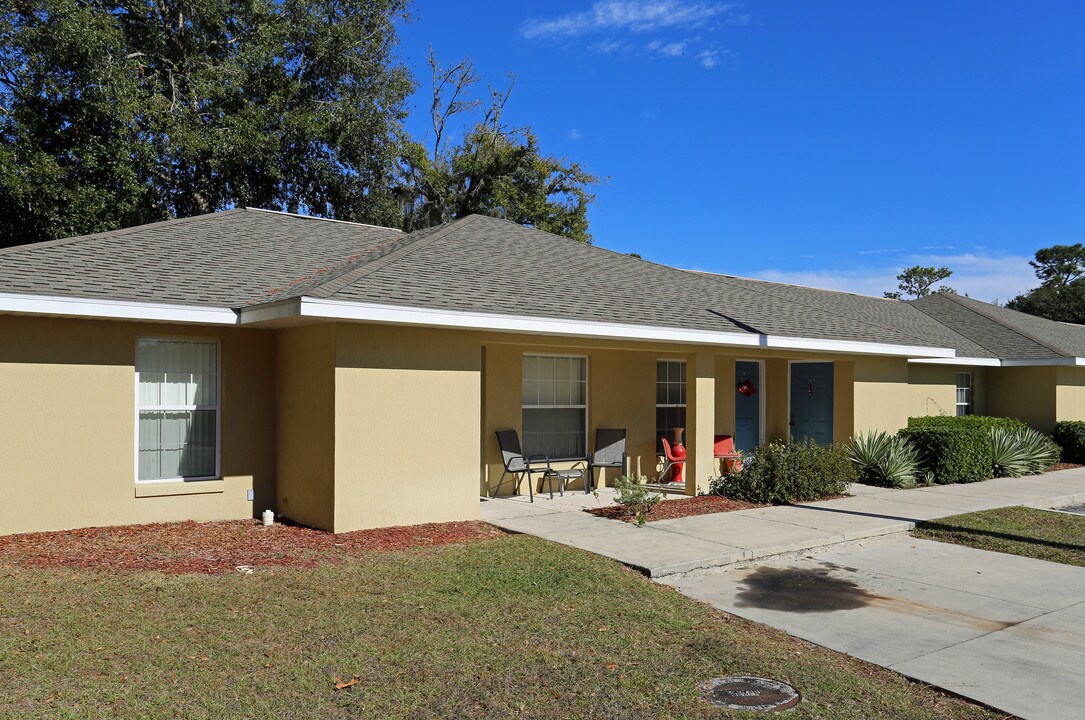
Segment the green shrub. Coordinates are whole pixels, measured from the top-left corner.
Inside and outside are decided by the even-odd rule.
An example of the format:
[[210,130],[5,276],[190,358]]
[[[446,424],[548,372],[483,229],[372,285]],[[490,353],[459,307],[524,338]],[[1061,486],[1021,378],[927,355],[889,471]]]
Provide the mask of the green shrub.
[[[995,456],[994,460],[995,476],[1006,469],[1005,463],[999,462],[998,451],[995,447],[999,442],[1004,451],[1008,444],[1011,448],[1009,455],[1014,471],[1018,471],[1017,475],[1009,475],[1009,477],[1042,473],[1059,461],[1059,447],[1052,439],[1028,426],[1016,434],[997,427],[991,429],[991,445]],[[1009,435],[1009,443],[1004,439],[995,440],[996,436]]]
[[908,419],[908,428],[934,428],[987,430],[994,427],[999,427],[1011,430],[1022,430],[1028,427],[1027,424],[1015,418],[974,415],[966,415],[964,416],[930,416],[912,417]]
[[830,446],[820,446],[809,442],[801,443],[772,442],[758,447],[751,458],[737,474],[713,479],[710,483],[710,491],[735,499],[758,503],[783,503],[815,500],[845,493],[849,484],[857,479],[853,465],[841,449]]
[[1061,448],[1061,461],[1080,464],[1085,463],[1085,421],[1063,421],[1056,423],[1052,438]]
[[623,475],[615,480],[614,486],[616,490],[616,502],[625,508],[628,515],[634,517],[638,526],[644,526],[647,516],[662,498],[659,494],[652,491],[646,486],[647,478]]
[[904,438],[881,431],[870,431],[854,435],[844,446],[845,452],[856,469],[859,481],[866,484],[886,487],[907,488],[915,487],[920,470],[921,460],[920,454],[912,443]]
[[976,428],[925,427],[910,427],[900,431],[897,435],[910,441],[922,456],[923,469],[933,475],[933,481],[939,484],[963,483],[981,481],[991,477],[993,468],[992,447],[988,431]]

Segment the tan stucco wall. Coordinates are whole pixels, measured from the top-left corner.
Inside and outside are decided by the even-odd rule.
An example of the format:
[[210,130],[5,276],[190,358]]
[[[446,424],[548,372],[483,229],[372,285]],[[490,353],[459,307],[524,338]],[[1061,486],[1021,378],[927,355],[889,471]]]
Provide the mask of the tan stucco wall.
[[854,420],[852,426],[853,430],[849,428],[842,439],[838,433],[838,441],[844,440],[854,431],[880,430],[894,432],[907,426],[908,413],[910,405],[909,372],[907,360],[903,358],[860,357],[853,361]]
[[[584,348],[512,342],[508,343],[487,343],[485,350],[483,437],[484,458],[482,476],[483,493],[494,492],[501,478],[503,468],[495,433],[499,430],[514,429],[522,436],[522,359],[525,354],[560,354],[588,357],[588,450],[592,450],[596,428],[626,428],[629,472],[654,478],[658,470],[655,452],[655,388],[657,359],[690,359],[685,353]],[[611,485],[618,472],[599,470],[596,476],[597,484]],[[500,494],[512,494],[514,482],[507,477]],[[536,490],[541,487],[541,481],[536,476]],[[554,467],[570,467],[569,462]],[[527,493],[526,483],[520,490]]]
[[335,532],[386,526],[477,519],[479,515],[478,489],[480,460],[482,346],[476,335],[464,332],[343,324],[336,326],[335,383]]
[[283,329],[277,332],[277,376],[276,389],[278,416],[276,443],[278,472],[277,495],[277,511],[298,523],[329,530],[333,529],[335,500],[335,325],[324,324]]
[[956,415],[956,373],[961,372],[971,372],[973,380],[973,414],[980,415],[990,414],[988,406],[988,372],[998,372],[997,369],[982,367],[911,363],[909,367],[909,397],[908,401],[909,417],[948,415]]
[[987,369],[987,412],[991,415],[1018,418],[1037,430],[1047,433],[1053,431],[1056,415],[1056,367],[1002,367]]
[[787,360],[782,358],[771,358],[765,361],[765,372],[764,387],[761,391],[766,393],[765,400],[766,422],[765,421],[766,440],[786,439],[790,437],[790,424],[789,391],[790,375],[789,364]]
[[[735,418],[736,396],[735,371],[736,356],[730,355],[718,355],[715,361],[716,394],[715,407],[715,428],[716,434],[735,435]],[[765,388],[763,377],[756,391],[763,393]]]
[[1081,421],[1085,420],[1085,367],[1058,367],[1056,375],[1056,421],[1074,420]]
[[[267,390],[274,384],[275,364],[274,335],[267,331],[232,328],[203,328],[177,325],[0,316],[0,496],[3,500],[0,534],[134,523],[245,518],[272,504],[276,462],[268,440],[275,432],[275,396]],[[135,442],[135,352],[137,337],[197,337],[221,340],[222,480],[202,482],[136,484],[134,464]],[[247,500],[248,489],[255,490],[256,504]]]

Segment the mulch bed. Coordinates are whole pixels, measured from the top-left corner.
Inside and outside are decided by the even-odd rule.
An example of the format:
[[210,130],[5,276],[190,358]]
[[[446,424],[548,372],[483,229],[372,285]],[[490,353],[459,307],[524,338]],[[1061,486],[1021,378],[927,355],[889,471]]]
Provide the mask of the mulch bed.
[[[663,500],[656,505],[646,518],[648,522],[707,514],[749,509],[764,506],[746,502],[734,500],[715,495],[702,495],[698,496],[667,500]],[[628,515],[625,508],[619,505],[612,505],[599,508],[586,509],[585,511],[603,518],[634,522],[635,518]]]
[[324,562],[337,562],[353,555],[492,539],[504,535],[503,531],[486,523],[470,521],[395,527],[336,534],[296,525],[279,523],[267,528],[255,520],[196,523],[186,522],[90,528],[67,531],[22,534],[0,537],[0,563],[10,563],[28,567],[132,571],[157,571],[168,574],[200,573],[209,575],[239,572],[239,566],[256,571],[270,567],[313,567]]
[[1059,463],[1050,467],[1047,471],[1055,471],[1071,469],[1085,467],[1085,465],[1070,463]]

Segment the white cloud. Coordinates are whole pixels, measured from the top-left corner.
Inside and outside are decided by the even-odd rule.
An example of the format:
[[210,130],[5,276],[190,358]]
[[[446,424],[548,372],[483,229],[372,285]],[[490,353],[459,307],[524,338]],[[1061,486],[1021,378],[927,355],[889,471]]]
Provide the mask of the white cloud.
[[567,134],[567,138],[571,140],[578,140],[582,138],[582,133],[580,129],[576,128],[571,128]]
[[[712,46],[711,34],[723,25],[746,24],[749,16],[737,14],[738,3],[713,0],[597,0],[589,9],[555,17],[530,19],[521,24],[520,32],[524,38],[536,40],[566,41],[598,34],[601,38],[584,46],[589,50],[602,55],[622,54],[669,58],[690,56],[706,69],[715,68],[728,52]],[[647,42],[635,41],[634,36],[649,36]]]
[[591,46],[591,49],[601,54],[608,55],[621,50],[625,49],[625,44],[617,40],[611,39],[606,40],[602,40]]
[[672,57],[680,56],[685,54],[687,46],[686,42],[680,42],[662,43],[658,41],[653,41],[647,44],[647,50],[667,56]]
[[953,275],[943,283],[970,297],[989,302],[996,300],[1004,302],[1036,286],[1038,282],[1028,262],[1029,257],[1010,255],[993,256],[965,253],[957,255],[914,255],[907,258],[898,266],[886,267],[872,267],[842,270],[828,268],[792,271],[770,269],[754,273],[753,277],[765,280],[850,292],[881,297],[885,291],[895,290],[897,286],[896,276],[903,268],[918,264],[940,267],[945,266],[953,270]]
[[[685,2],[681,0],[605,0],[593,3],[591,9],[548,19],[535,18],[524,22],[521,27],[521,34],[527,39],[546,38],[565,38],[603,31],[626,31],[641,33],[677,28],[690,29],[702,27],[715,19],[726,19],[735,6],[731,3],[711,2]],[[734,22],[741,21],[742,16],[735,16]]]
[[707,69],[713,69],[718,64],[721,53],[719,51],[706,49],[697,54],[697,58],[701,65]]

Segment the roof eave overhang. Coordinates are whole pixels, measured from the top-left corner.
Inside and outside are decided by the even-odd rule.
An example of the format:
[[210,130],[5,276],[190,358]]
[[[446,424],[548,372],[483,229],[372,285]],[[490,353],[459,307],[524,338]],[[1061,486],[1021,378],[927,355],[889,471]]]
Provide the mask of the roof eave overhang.
[[629,324],[583,321],[554,318],[414,307],[315,298],[306,296],[241,310],[241,324],[270,323],[304,319],[339,320],[399,325],[588,338],[650,341],[716,346],[742,347],[888,356],[953,358],[954,350],[946,348],[769,335],[754,333],[739,333]]
[[1013,359],[957,357],[953,358],[909,358],[909,363],[922,364],[940,364],[964,366],[1014,367],[1078,366],[1085,366],[1085,358],[1079,357],[1066,357],[1039,359]]
[[239,315],[235,310],[228,308],[70,297],[27,295],[0,293],[0,313],[123,320],[134,320],[217,325],[236,325],[239,321]]

